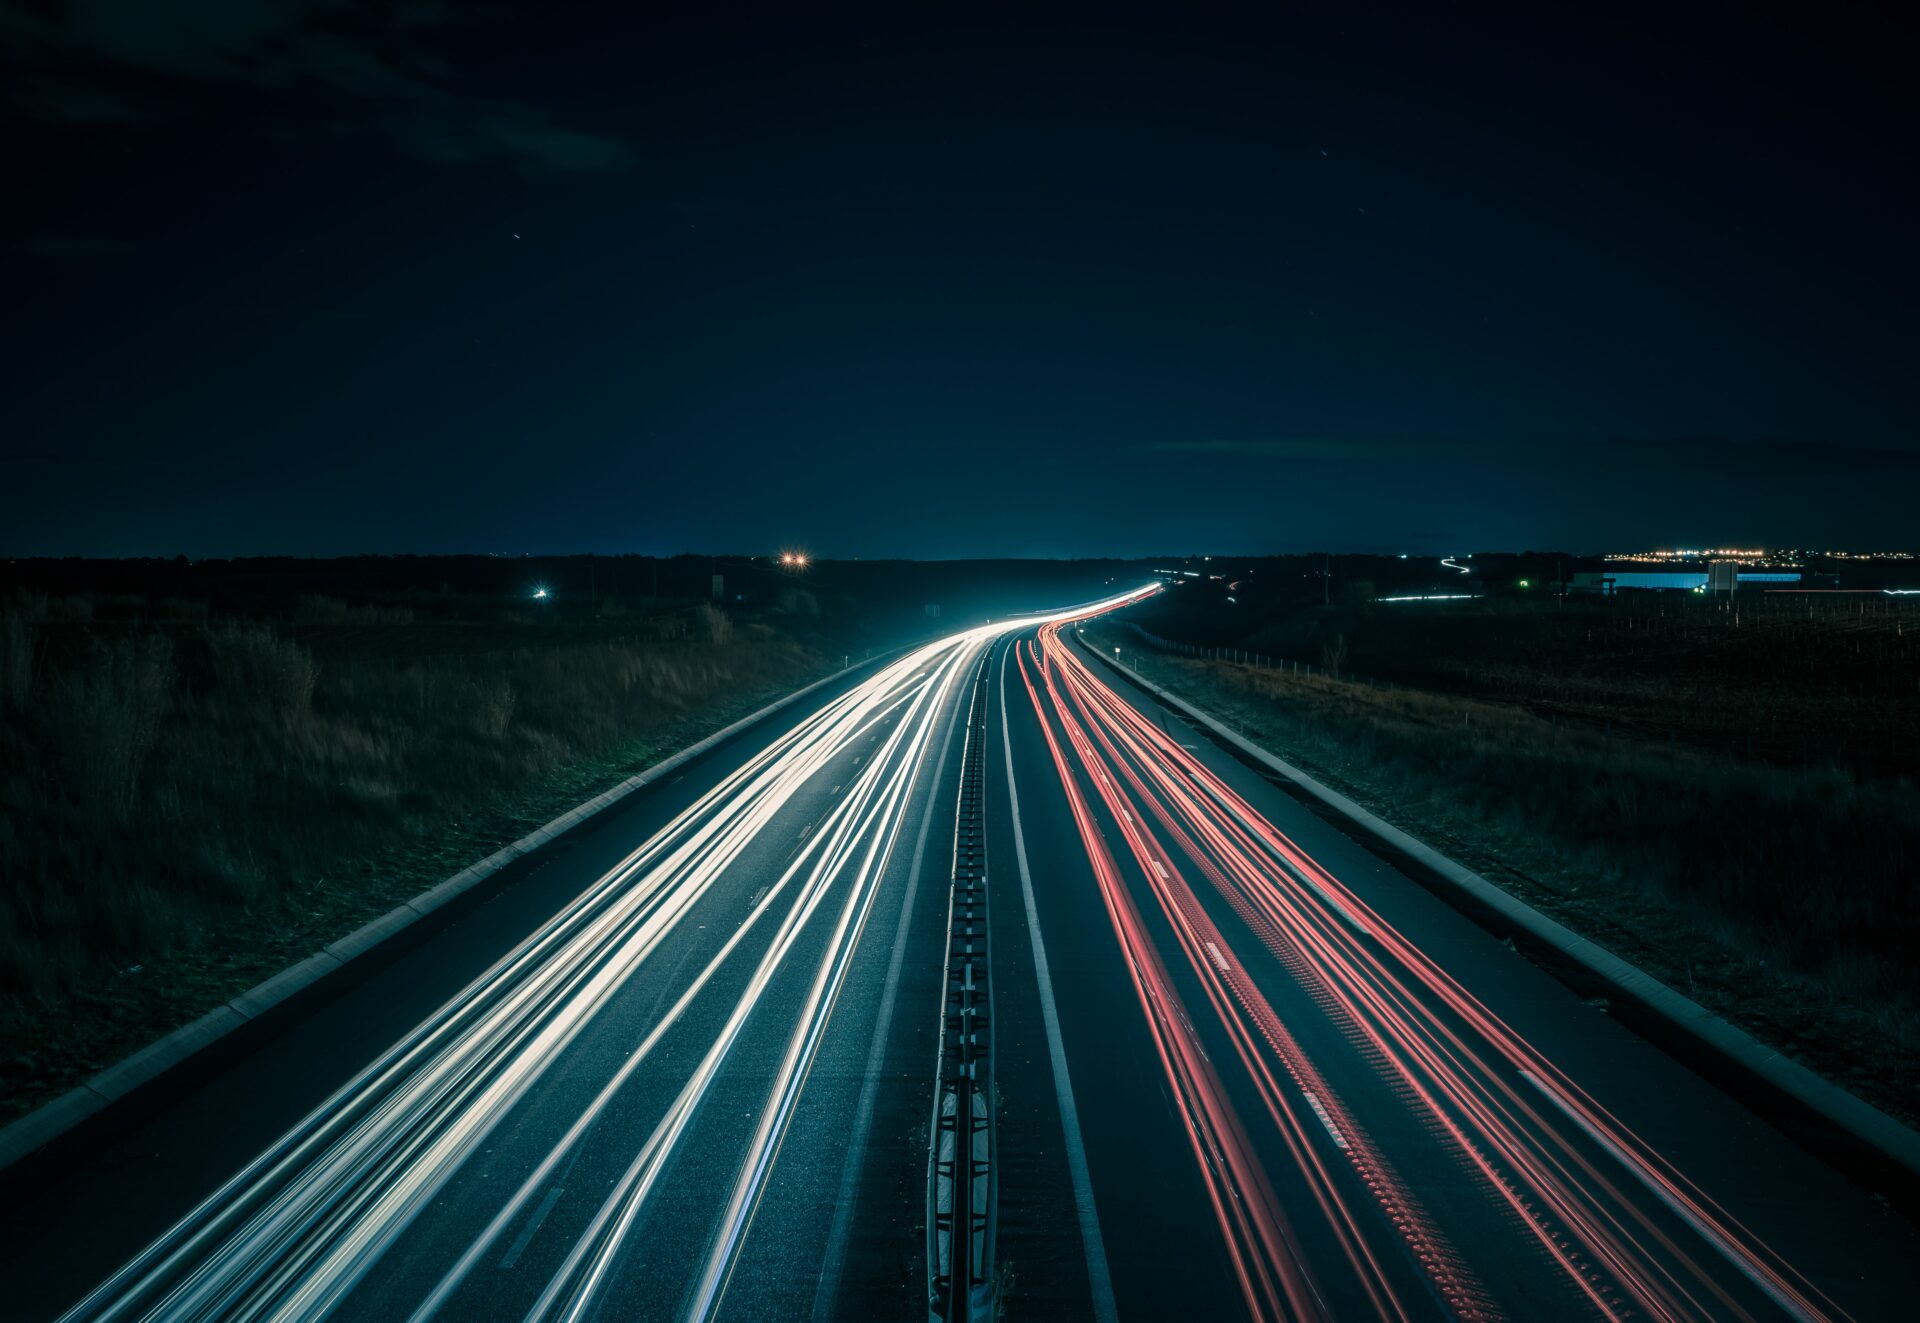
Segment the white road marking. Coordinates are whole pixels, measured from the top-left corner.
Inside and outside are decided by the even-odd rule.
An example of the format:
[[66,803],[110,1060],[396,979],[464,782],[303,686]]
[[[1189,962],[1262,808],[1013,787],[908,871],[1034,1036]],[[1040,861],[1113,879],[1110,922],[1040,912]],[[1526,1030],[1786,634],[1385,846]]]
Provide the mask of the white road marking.
[[551,1210],[563,1193],[563,1188],[555,1185],[545,1196],[527,1225],[513,1243],[498,1265],[501,1270],[511,1269],[528,1246]]
[[[830,1323],[847,1251],[858,1190],[858,1176],[880,1084],[881,1071],[930,827],[939,814],[929,805],[917,837],[892,951],[880,1010],[866,1064],[866,1075],[857,1106],[840,1188],[817,1283],[812,1317]],[[936,767],[944,767],[952,745],[954,720],[951,715]]]
[[[745,1238],[761,1186],[873,900],[876,871],[897,836],[909,769],[931,743],[932,676],[1011,626],[994,625],[949,636],[887,667],[772,739],[338,1089],[63,1316],[100,1323],[159,1314],[172,1319],[320,1320],[339,1306],[588,1026],[679,927],[711,915],[699,907],[743,851],[854,743],[890,730],[877,757],[810,834],[780,878],[442,1279],[415,1317],[430,1316],[547,1189],[547,1183],[622,1085],[785,891],[798,891],[720,1032],[641,1151],[534,1307],[537,1316],[556,1304],[573,1317],[589,1309],[611,1274],[618,1249],[769,982],[840,877],[850,892],[786,1066],[768,1102],[780,1115],[761,1127],[726,1216],[729,1247]],[[731,1247],[702,1286],[713,1301],[731,1264]],[[875,783],[896,753],[902,756],[884,789]]]
[[1000,665],[999,704],[1015,852],[1020,878],[1058,1103],[1061,1110],[1066,1152],[1093,1298],[1094,1315],[1098,1323],[1117,1323],[1118,1313],[1109,1271],[1060,1029],[1047,956],[1036,907],[1019,811],[1006,706],[1006,675],[1011,648],[1002,654]]
[[1329,1134],[1336,1146],[1343,1150],[1350,1148],[1348,1142],[1333,1121],[1316,1094],[1310,1091],[1303,1091],[1304,1097]]

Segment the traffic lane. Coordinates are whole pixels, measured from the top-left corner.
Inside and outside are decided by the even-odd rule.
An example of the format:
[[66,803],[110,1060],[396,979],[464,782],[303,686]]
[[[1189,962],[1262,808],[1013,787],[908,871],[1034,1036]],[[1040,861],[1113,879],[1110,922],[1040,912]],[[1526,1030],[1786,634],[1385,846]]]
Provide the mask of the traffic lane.
[[996,1250],[1010,1284],[1005,1299],[1009,1317],[1079,1320],[1096,1318],[1088,1258],[1079,1230],[1081,1220],[1065,1138],[1066,1130],[1039,990],[1036,950],[1026,914],[1013,820],[1014,797],[1006,784],[1007,742],[1002,733],[1031,709],[1021,685],[1006,685],[1006,668],[1016,641],[1010,641],[996,660],[988,694],[986,767],[987,783],[985,836],[989,874],[988,913],[993,981],[991,1018],[995,1114]]
[[866,677],[862,670],[840,678],[699,758],[665,781],[644,787],[541,849],[509,865],[498,889],[477,905],[442,919],[440,911],[418,922],[432,931],[409,950],[322,1006],[314,1007],[270,1040],[196,1089],[0,1213],[0,1278],[9,1282],[9,1307],[25,1318],[53,1317],[140,1251],[349,1079],[600,877],[776,738],[800,724]]
[[[590,1281],[637,1318],[677,1314],[696,1286],[709,1295],[744,1237],[751,1185],[783,1149],[780,1128],[759,1132],[777,1094],[805,1102],[808,1057],[792,1055],[796,1041],[835,1038],[838,1010],[830,991],[844,972],[843,992],[860,981],[861,923],[882,909],[900,833],[913,813],[922,770],[946,716],[939,690],[929,690],[919,712],[906,714],[880,747],[846,747],[816,778],[834,782],[831,820],[806,824],[784,813],[759,831],[681,926],[740,946],[726,964],[705,968],[706,952],[654,994],[643,974],[668,956],[659,950],[595,1017],[580,1043],[547,1073],[550,1079],[581,1055],[599,1057],[570,1071],[585,1089],[549,1088],[525,1102],[489,1137],[490,1149],[461,1167],[435,1207],[447,1211],[424,1235],[416,1225],[376,1269],[375,1276],[403,1279],[397,1287],[357,1291],[356,1316],[394,1317],[423,1299],[453,1314],[519,1312]],[[621,1011],[663,999],[700,968],[684,1013],[643,1059],[623,1046],[664,1030],[645,1018],[623,1025]],[[475,1241],[474,1216],[503,1208],[483,1241]],[[618,1075],[618,1092],[603,1114],[593,1096]],[[786,911],[780,922],[756,923],[748,914],[777,905]],[[579,1136],[590,1106],[604,1121]],[[436,1286],[432,1274],[455,1262],[460,1266]],[[741,1165],[757,1144],[760,1160]]]
[[941,979],[963,726],[972,684],[958,684],[920,777],[846,983],[725,1295],[719,1317],[727,1320],[905,1318],[921,1314],[926,1302],[924,1215],[930,1116],[941,1009]]
[[[1135,855],[1136,876],[1180,933],[1187,979],[1204,975],[1213,1021],[1189,995],[1203,1039],[1232,1024],[1246,1069],[1228,1083],[1260,1083],[1271,1127],[1253,1127],[1306,1263],[1317,1266],[1315,1292],[1336,1314],[1366,1307],[1354,1286],[1377,1298],[1372,1308],[1416,1309],[1422,1296],[1470,1313],[1518,1306],[1582,1314],[1595,1307],[1617,1313],[1624,1284],[1685,1314],[1705,1298],[1709,1309],[1768,1313],[1766,1297],[1709,1250],[1703,1265],[1684,1225],[1606,1169],[1608,1156],[1553,1130],[1553,1116],[1500,1061],[1468,1016],[1437,1015],[1421,999],[1430,994],[1360,922],[1351,896],[1293,884],[1235,831],[1242,819],[1189,774],[1188,759],[1169,742],[1138,738],[1135,714],[1094,683],[1085,691],[1061,679],[1074,719],[1085,723],[1099,789],[1126,822],[1114,824]],[[1406,1113],[1430,1130],[1380,1143],[1380,1126]],[[1418,1196],[1421,1176],[1443,1199]],[[1410,1282],[1404,1268],[1417,1260],[1424,1271]],[[1188,877],[1198,873],[1213,912]]]
[[[1075,1096],[1105,1255],[1121,1317],[1242,1318],[1246,1311],[1185,1126],[1157,1063],[1157,1052],[1048,745],[1016,665],[1009,660],[1006,711],[1021,825],[1041,935],[1046,944],[1060,1030]],[[1053,1228],[1035,1227],[1026,1252],[1036,1258],[1079,1252],[1079,1225],[1063,1217]],[[988,833],[992,875],[1003,887],[1019,877],[1009,832]],[[1012,997],[1038,998],[1036,985],[998,977],[995,1009]],[[1019,1264],[1022,1243],[1003,1234],[997,1246],[1001,1257]],[[1022,1317],[1017,1270],[1009,1316]],[[1004,785],[992,796],[1011,822]]]
[[[799,822],[784,815],[755,837],[722,877],[588,1023],[581,1035],[541,1075],[477,1153],[460,1166],[432,1203],[346,1300],[343,1318],[404,1319],[436,1290],[509,1200],[538,1169],[650,1034],[663,1030],[658,1042],[498,1236],[443,1306],[455,1317],[479,1311],[525,1315],[600,1209],[605,1193],[625,1173],[751,987],[755,973],[800,897],[791,885],[753,926],[669,1027],[667,1013],[742,927],[792,856]],[[834,888],[798,934],[760,998],[628,1239],[634,1245],[671,1243],[685,1261],[663,1283],[690,1271],[731,1178],[731,1167],[715,1175],[710,1151],[738,1138],[723,1119],[729,1113],[757,1114],[792,1022],[785,1012],[805,998],[805,984],[825,949],[839,888]],[[679,1187],[683,1171],[707,1170],[691,1197]],[[654,1292],[648,1310],[677,1308],[678,1294]],[[817,802],[794,807],[817,823],[824,805]]]
[[1379,1163],[1351,1161],[1346,1123],[1337,1128],[1314,1103],[1331,1097],[1319,1082],[1289,1076],[1294,1064],[1276,1058],[1274,1039],[1288,1031],[1285,1022],[1259,1019],[1247,998],[1237,921],[1213,928],[1183,879],[1179,855],[1152,833],[1153,804],[1138,795],[1125,764],[1108,756],[1102,737],[1056,675],[1055,686],[1037,685],[1103,855],[1114,879],[1114,941],[1128,944],[1148,990],[1144,1004],[1162,1025],[1160,1071],[1181,1100],[1206,1153],[1193,1159],[1215,1191],[1212,1224],[1231,1258],[1242,1299],[1239,1312],[1270,1316],[1439,1318],[1452,1315],[1440,1292],[1467,1309],[1485,1296],[1398,1188],[1389,1191]]
[[1101,666],[1098,677],[1158,724],[1410,941],[1754,1233],[1857,1318],[1904,1317],[1920,1281],[1920,1236],[1885,1204],[1801,1150],[1731,1098],[1607,1016],[1388,864],[1314,810],[1223,750],[1112,669]]

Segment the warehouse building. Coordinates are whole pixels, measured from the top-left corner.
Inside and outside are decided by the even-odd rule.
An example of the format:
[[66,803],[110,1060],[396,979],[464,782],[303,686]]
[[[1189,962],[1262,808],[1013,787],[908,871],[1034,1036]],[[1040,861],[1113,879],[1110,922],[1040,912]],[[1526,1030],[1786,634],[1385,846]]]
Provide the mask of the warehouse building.
[[1728,562],[1713,565],[1706,569],[1681,571],[1655,570],[1644,571],[1624,570],[1578,571],[1573,574],[1570,587],[1573,592],[1609,595],[1622,591],[1722,591],[1799,583],[1802,577],[1801,572],[1744,570]]

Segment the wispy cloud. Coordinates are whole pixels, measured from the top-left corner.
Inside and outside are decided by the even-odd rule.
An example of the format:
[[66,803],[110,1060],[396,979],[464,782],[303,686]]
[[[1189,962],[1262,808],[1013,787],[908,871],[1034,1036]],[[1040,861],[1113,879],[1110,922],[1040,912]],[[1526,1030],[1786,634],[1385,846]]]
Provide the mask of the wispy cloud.
[[1705,437],[1582,439],[1549,438],[1477,439],[1394,437],[1219,438],[1150,442],[1133,447],[1137,454],[1208,456],[1272,462],[1320,461],[1513,465],[1523,463],[1556,469],[1637,466],[1653,471],[1697,473],[1719,466],[1792,465],[1816,466],[1826,472],[1911,472],[1920,469],[1920,451],[1836,442]]
[[1145,443],[1135,448],[1142,453],[1189,455],[1217,455],[1276,460],[1354,459],[1408,457],[1424,446],[1431,448],[1440,443],[1384,438],[1300,438],[1217,438]]
[[0,47],[18,75],[7,80],[6,94],[20,110],[39,118],[74,123],[137,123],[165,112],[190,88],[247,89],[276,100],[290,122],[315,115],[335,126],[376,132],[401,150],[438,163],[459,164],[495,160],[538,171],[613,171],[631,165],[631,152],[618,137],[563,124],[538,107],[471,94],[425,43],[428,34],[453,20],[450,8],[416,3],[390,10],[355,0],[67,0],[49,7],[0,0]]

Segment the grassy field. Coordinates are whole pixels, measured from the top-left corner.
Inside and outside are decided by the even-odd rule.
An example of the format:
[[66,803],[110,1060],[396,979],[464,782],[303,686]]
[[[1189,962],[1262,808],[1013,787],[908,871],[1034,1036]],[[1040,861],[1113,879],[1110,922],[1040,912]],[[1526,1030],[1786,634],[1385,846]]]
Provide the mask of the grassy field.
[[625,776],[840,663],[774,623],[746,621],[702,605],[569,622],[527,615],[416,620],[410,611],[310,596],[276,615],[225,616],[191,599],[137,605],[18,593],[0,621],[0,1012],[0,1118],[26,1110]]
[[1244,587],[1233,604],[1203,585],[1168,594],[1139,615],[1144,627],[1170,637],[1323,665],[1331,649],[1342,653],[1345,672],[1435,692],[1518,704],[1551,719],[1602,728],[1643,741],[1668,743],[1781,766],[1842,769],[1866,777],[1920,779],[1920,598],[1755,594],[1722,600],[1672,593],[1525,601],[1511,595],[1469,602],[1393,604],[1352,599],[1323,609],[1285,600],[1263,601],[1257,590]]
[[[1589,663],[1577,648],[1563,667],[1547,652],[1492,648],[1469,693],[1344,680],[1154,653],[1130,632],[1108,625],[1098,635],[1152,678],[1529,901],[1908,1121],[1920,1119],[1920,965],[1920,795],[1910,780],[1847,768],[1853,747],[1834,737],[1824,758],[1748,758],[1740,738],[1679,738],[1660,728],[1658,714],[1687,702],[1640,679],[1606,680],[1604,692],[1637,695],[1604,717],[1590,711],[1603,687],[1566,674]],[[1469,673],[1461,654],[1434,646],[1422,664],[1456,679]],[[1690,676],[1711,676],[1717,663],[1692,654],[1683,670]],[[1818,647],[1845,649],[1844,627]]]

